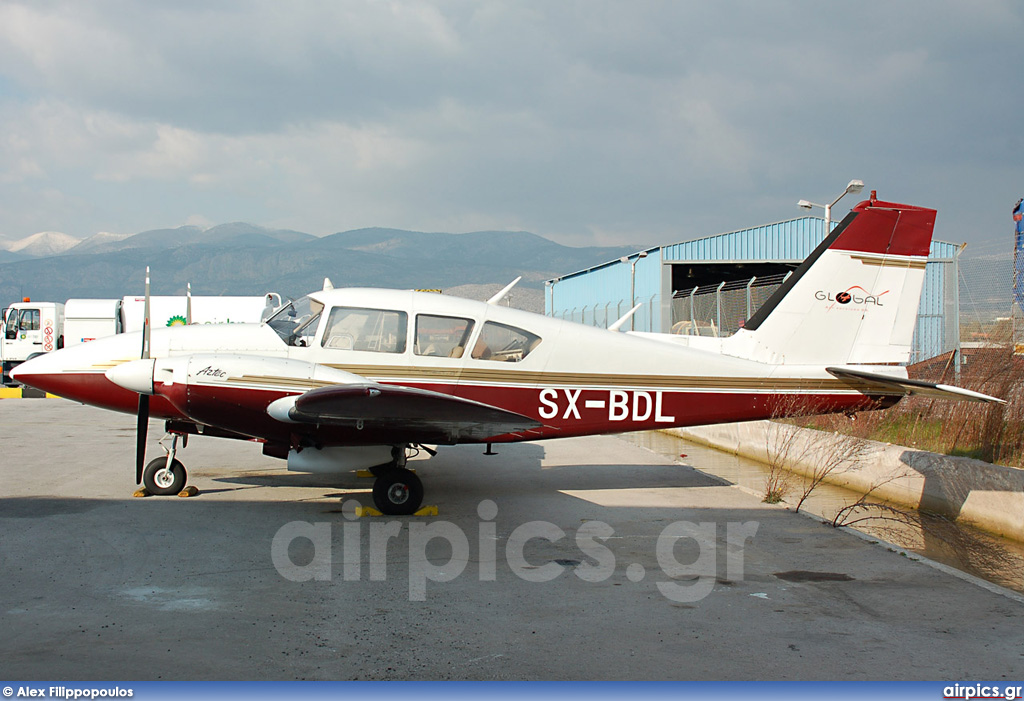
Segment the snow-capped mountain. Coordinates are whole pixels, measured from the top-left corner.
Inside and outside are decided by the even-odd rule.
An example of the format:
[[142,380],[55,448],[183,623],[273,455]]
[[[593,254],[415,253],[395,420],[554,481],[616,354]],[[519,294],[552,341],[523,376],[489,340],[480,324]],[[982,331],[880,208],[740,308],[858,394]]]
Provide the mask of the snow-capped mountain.
[[36,257],[58,255],[67,251],[81,243],[81,239],[59,232],[47,231],[37,233],[16,241],[0,243],[3,248],[13,253]]
[[91,252],[98,247],[124,240],[132,234],[122,234],[110,232],[99,232],[82,240],[76,245],[68,251],[77,254]]

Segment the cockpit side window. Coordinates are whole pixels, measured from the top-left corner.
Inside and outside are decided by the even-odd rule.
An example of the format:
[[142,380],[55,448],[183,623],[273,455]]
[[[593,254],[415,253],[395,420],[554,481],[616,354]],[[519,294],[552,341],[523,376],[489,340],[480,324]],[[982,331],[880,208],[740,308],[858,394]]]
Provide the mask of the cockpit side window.
[[331,310],[322,343],[324,348],[390,353],[404,353],[406,346],[408,315],[404,312],[400,311],[347,307],[336,307]]
[[271,317],[266,322],[288,345],[299,346],[308,346],[317,330],[319,317],[325,305],[307,296],[288,304]]
[[461,358],[474,326],[474,321],[464,318],[421,314],[416,316],[416,334],[414,348],[414,354],[424,356],[436,356],[454,358]]
[[542,342],[540,337],[524,329],[489,321],[484,324],[471,356],[475,359],[503,362],[520,362]]

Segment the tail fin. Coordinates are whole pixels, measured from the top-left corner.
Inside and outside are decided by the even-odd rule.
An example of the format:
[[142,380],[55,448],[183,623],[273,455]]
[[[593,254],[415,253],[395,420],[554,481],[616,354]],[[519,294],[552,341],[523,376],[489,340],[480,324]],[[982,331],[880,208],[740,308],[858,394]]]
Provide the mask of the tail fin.
[[723,340],[723,353],[775,364],[822,364],[903,363],[909,358],[936,210],[881,201],[872,198],[857,205],[799,267],[734,336]]

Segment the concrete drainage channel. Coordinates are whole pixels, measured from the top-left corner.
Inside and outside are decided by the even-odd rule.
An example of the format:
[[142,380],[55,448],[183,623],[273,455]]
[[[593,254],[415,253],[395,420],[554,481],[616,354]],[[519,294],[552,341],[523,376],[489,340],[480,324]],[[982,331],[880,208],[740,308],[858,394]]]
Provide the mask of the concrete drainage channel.
[[[852,527],[869,537],[1008,588],[1024,593],[1024,541],[1004,537],[1024,514],[1024,502],[1014,510],[1014,504],[1024,497],[1024,482],[1017,486],[1015,480],[1024,477],[1024,471],[962,458],[951,458],[877,443],[862,454],[857,465],[830,475],[835,483],[821,483],[800,509],[829,523],[837,512],[875,486],[873,496],[907,512],[918,508],[946,514],[935,523],[926,522],[924,528],[905,523],[867,519]],[[745,423],[624,435],[624,439],[723,479],[761,497],[768,472],[765,446],[769,444],[770,422]],[[806,439],[826,449],[833,434],[799,429],[809,434]],[[877,486],[881,471],[902,475],[899,480],[888,480],[885,486],[892,486],[884,495]],[[978,531],[974,525],[980,520],[991,527]],[[978,520],[977,513],[988,508],[993,512]],[[905,460],[892,465],[893,456],[907,455]],[[791,508],[796,501],[791,497],[780,506]],[[792,473],[797,485],[801,479],[799,468]],[[814,451],[793,451],[792,455],[812,455]]]
[[[862,494],[868,491],[891,503],[941,514],[1001,537],[1024,543],[1024,470],[988,463],[974,459],[942,455],[863,439],[864,448],[855,463],[839,466],[824,480]],[[768,453],[771,445],[779,443],[776,432],[780,430],[793,432],[793,438],[786,437],[785,467],[798,474],[812,475],[820,456],[836,453],[849,437],[765,421],[758,421],[692,428],[668,429],[668,433],[764,463],[773,459]]]

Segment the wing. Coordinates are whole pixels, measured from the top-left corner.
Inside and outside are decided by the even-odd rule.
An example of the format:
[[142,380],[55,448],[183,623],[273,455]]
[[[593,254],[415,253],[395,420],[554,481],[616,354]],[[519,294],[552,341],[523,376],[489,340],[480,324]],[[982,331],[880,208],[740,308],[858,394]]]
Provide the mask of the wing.
[[295,398],[294,405],[286,412],[289,419],[296,422],[322,425],[353,426],[366,429],[392,431],[408,442],[437,443],[448,444],[466,441],[481,441],[501,435],[518,433],[541,426],[537,420],[489,405],[432,391],[403,386],[367,383],[326,386],[310,390]]
[[855,388],[869,395],[877,393],[890,395],[892,394],[915,395],[939,398],[988,403],[998,403],[1005,404],[1006,400],[954,386],[896,377],[845,368],[827,367],[826,371],[840,379],[854,381]]

